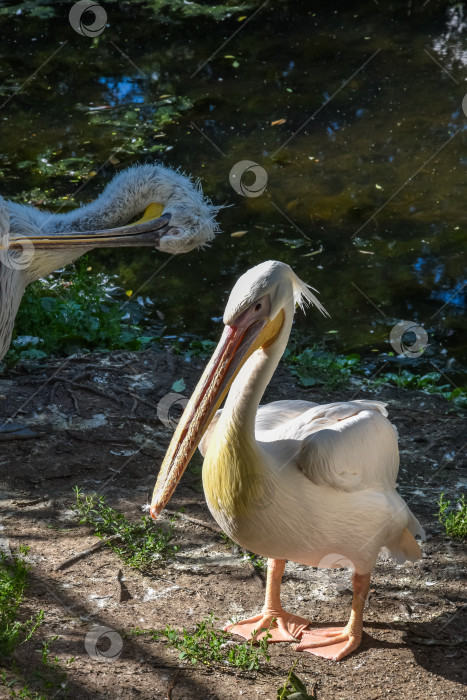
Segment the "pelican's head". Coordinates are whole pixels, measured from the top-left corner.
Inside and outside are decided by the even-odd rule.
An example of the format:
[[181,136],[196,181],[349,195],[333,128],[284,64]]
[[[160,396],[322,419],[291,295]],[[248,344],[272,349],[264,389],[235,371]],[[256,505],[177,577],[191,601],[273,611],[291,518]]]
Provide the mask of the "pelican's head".
[[224,315],[224,332],[180,420],[162,464],[157,480],[151,504],[151,515],[156,518],[168,502],[193,454],[216,411],[225,397],[233,381],[248,358],[257,350],[268,347],[278,338],[284,323],[286,312],[298,304],[303,308],[306,303],[311,303],[327,316],[326,311],[307,285],[299,279],[288,265],[275,261],[267,261],[247,271],[236,283],[229,297]]
[[[158,249],[169,254],[185,253],[208,244],[214,237],[218,229],[215,216],[220,207],[213,206],[209,199],[205,197],[199,181],[194,181],[182,172],[158,164],[137,166],[120,173],[107,187],[102,196],[117,200],[123,219],[125,211],[140,215],[148,203],[153,203],[152,221],[157,216],[166,217],[166,226],[155,244]],[[148,222],[152,218],[147,216]]]
[[291,305],[299,305],[303,310],[307,303],[311,303],[325,313],[324,308],[312,292],[310,286],[300,280],[288,264],[276,261],[266,261],[248,270],[238,279],[231,292],[225,310],[223,319],[225,326],[235,326],[249,324],[249,320],[255,315],[269,321],[275,318],[281,311]]
[[218,230],[215,217],[219,207],[213,206],[203,193],[199,182],[193,182],[188,176],[159,164],[138,166],[126,169],[113,178],[96,200],[82,207],[66,213],[54,214],[11,202],[7,203],[11,219],[10,238],[0,244],[14,251],[22,249],[29,244],[33,249],[50,251],[66,249],[77,252],[77,256],[86,250],[99,247],[150,246],[171,254],[187,253],[210,242]]

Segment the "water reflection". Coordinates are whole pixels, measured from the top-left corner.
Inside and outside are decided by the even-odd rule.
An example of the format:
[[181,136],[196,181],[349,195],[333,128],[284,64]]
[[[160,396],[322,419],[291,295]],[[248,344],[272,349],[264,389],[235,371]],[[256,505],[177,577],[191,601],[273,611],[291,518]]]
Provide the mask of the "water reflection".
[[103,77],[99,78],[98,83],[107,87],[103,95],[107,103],[112,106],[123,104],[139,104],[144,103],[145,99],[144,93],[140,85],[136,82],[134,78],[127,76],[121,76],[120,78],[108,77]]
[[[368,356],[375,350],[389,350],[389,324],[352,284],[356,284],[389,319],[430,320],[430,329],[444,339],[432,349],[467,361],[467,351],[459,336],[466,332],[464,282],[466,141],[467,118],[462,109],[467,73],[465,42],[466,21],[462,7],[426,7],[414,16],[370,2],[351,7],[301,1],[266,7],[220,51],[221,42],[240,27],[236,13],[222,25],[201,17],[169,24],[134,2],[131,13],[109,4],[109,27],[92,43],[74,34],[41,74],[17,94],[2,113],[0,164],[2,194],[27,199],[45,206],[73,206],[93,198],[121,167],[158,158],[202,178],[204,191],[218,204],[230,205],[219,216],[223,232],[210,250],[176,259],[142,290],[165,316],[166,333],[179,336],[188,332],[214,338],[219,334],[219,317],[232,283],[245,269],[267,258],[277,258],[291,264],[299,275],[319,289],[333,320],[297,316],[298,329],[340,351],[359,351]],[[4,69],[5,82],[14,74],[19,87],[57,47],[56,21],[22,18],[4,19],[4,55],[14,69]],[[135,289],[157,269],[161,259],[155,251],[93,253],[93,268],[116,272],[125,288]],[[256,198],[241,197],[229,185],[229,172],[235,163],[248,158],[264,167],[269,179],[265,194]],[[18,67],[18,45],[27,47]],[[231,238],[231,232],[248,230],[242,238]]]

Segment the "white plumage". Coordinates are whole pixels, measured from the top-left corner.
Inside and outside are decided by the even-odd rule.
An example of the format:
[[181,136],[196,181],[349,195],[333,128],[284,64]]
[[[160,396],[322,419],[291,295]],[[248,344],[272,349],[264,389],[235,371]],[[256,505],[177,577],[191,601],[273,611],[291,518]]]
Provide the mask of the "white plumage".
[[[397,432],[388,419],[385,404],[378,401],[358,400],[321,405],[295,400],[258,405],[286,347],[292,325],[295,306],[309,302],[327,314],[310,289],[284,264],[271,260],[250,270],[235,283],[224,314],[225,331],[182,417],[159,474],[150,511],[155,517],[166,504],[197,443],[204,457],[203,483],[209,510],[227,535],[246,549],[268,558],[268,580],[263,612],[226,628],[247,638],[260,636],[261,629],[271,627],[272,641],[301,640],[297,648],[338,660],[358,647],[362,635],[363,607],[370,583],[370,575],[380,551],[386,548],[399,564],[422,556],[414,536],[425,532],[395,489],[399,463]],[[352,567],[354,593],[351,618],[345,628],[309,631],[309,621],[284,611],[280,603],[280,583],[286,559],[306,565],[329,568]],[[224,410],[214,410],[228,390]]]
[[[255,448],[264,468],[262,486],[258,501],[261,506],[233,523],[221,514],[222,504],[210,504],[214,517],[222,520],[221,527],[244,547],[260,555],[275,559],[290,559],[302,564],[327,568],[340,568],[343,560],[360,574],[369,573],[373,568],[380,549],[387,548],[397,564],[413,558],[401,548],[401,534],[406,527],[412,535],[426,536],[424,531],[396,490],[399,459],[396,429],[387,418],[386,405],[378,401],[360,400],[320,405],[311,402],[290,400],[275,402],[258,407],[255,424]],[[219,409],[199,445],[202,456],[206,455],[211,437],[222,413]],[[283,511],[290,512],[290,518],[277,519],[278,500]],[[335,565],[329,565],[329,555],[334,555]]]

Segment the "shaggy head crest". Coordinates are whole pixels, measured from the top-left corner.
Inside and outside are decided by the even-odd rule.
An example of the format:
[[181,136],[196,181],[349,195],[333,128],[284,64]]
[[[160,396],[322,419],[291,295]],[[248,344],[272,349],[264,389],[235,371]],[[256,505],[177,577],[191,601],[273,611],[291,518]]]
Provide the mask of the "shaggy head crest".
[[315,305],[324,315],[328,314],[308,285],[300,280],[288,264],[277,261],[265,261],[249,270],[237,280],[227,303],[224,315],[224,323],[229,325],[256,300],[267,294],[271,297],[271,312],[273,316],[283,307],[293,301],[294,305],[299,305],[303,311],[309,303]]

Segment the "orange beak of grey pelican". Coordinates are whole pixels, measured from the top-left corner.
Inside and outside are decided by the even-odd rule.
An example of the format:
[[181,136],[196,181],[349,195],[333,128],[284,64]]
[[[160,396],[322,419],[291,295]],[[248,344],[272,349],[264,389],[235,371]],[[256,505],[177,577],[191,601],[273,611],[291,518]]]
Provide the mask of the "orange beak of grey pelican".
[[83,247],[84,248],[144,246],[158,247],[162,237],[175,230],[169,224],[171,215],[167,213],[157,217],[151,216],[152,206],[161,209],[160,205],[149,205],[144,215],[138,222],[120,227],[103,230],[46,234],[29,238],[20,236],[10,236],[8,243],[8,248],[13,250],[17,248],[22,249],[25,243],[33,243],[35,249],[42,250],[52,250]]
[[257,350],[273,342],[279,333],[284,320],[284,313],[282,309],[274,319],[258,320],[248,327],[226,326],[220,341],[211,358],[186,407],[175,432],[163,461],[154,490],[150,510],[151,516],[156,519],[170,499],[187,466],[211,420],[225,397],[234,379],[247,359]]

